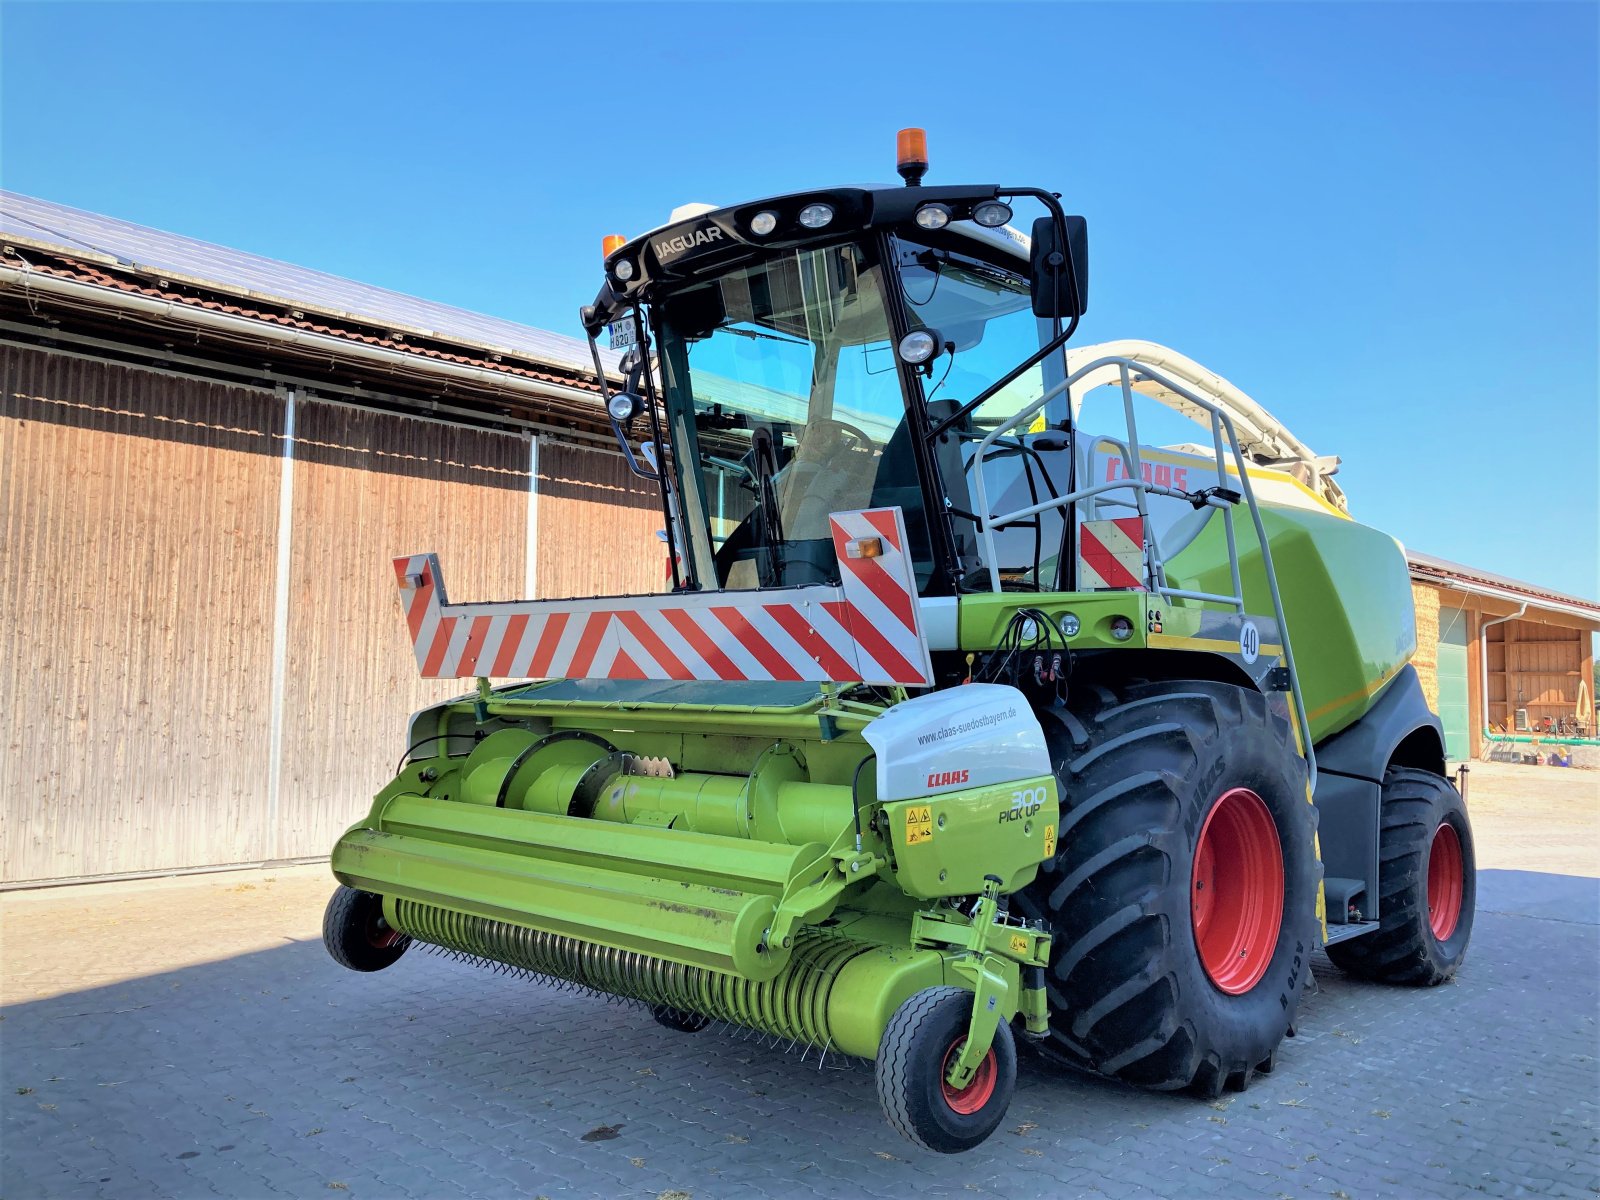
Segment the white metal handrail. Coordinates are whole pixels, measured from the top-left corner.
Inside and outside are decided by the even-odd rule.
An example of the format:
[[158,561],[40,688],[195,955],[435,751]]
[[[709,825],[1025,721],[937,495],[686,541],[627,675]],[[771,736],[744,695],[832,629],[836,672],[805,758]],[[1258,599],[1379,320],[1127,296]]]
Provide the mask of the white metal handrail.
[[[1218,482],[1228,479],[1227,459],[1230,452],[1239,480],[1241,496],[1252,518],[1290,681],[1290,689],[1312,787],[1316,784],[1316,767],[1305,706],[1293,657],[1289,629],[1271,556],[1270,545],[1233,420],[1223,408],[1144,363],[1111,354],[1083,364],[1007,420],[1001,422],[977,443],[970,469],[975,478],[979,538],[983,548],[983,563],[995,592],[1003,591],[995,543],[995,530],[1057,507],[1070,522],[1080,501],[1110,492],[1130,490],[1147,536],[1147,556],[1151,586],[1161,597],[1229,605],[1242,615],[1246,612],[1233,516],[1234,504],[1214,496],[1206,502],[1222,510],[1233,595],[1205,593],[1167,587],[1164,561],[1145,498],[1151,493],[1189,500],[1189,493],[1143,480],[1133,400],[1132,372],[1171,391],[1209,414]],[[1116,443],[1125,465],[1125,479],[1074,489],[1053,498],[1003,514],[990,514],[983,464],[989,449],[1005,434],[1030,420],[1052,400],[1097,370],[1116,367],[1122,392],[1127,442]]]

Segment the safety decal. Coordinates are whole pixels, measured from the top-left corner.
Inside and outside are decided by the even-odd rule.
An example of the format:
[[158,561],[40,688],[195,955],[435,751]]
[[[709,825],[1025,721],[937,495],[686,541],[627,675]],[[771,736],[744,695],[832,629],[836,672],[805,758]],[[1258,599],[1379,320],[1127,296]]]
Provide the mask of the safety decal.
[[932,675],[901,512],[894,508],[831,515],[843,584],[752,591],[711,591],[596,599],[453,604],[447,600],[436,556],[422,553],[393,560],[400,600],[420,674],[426,678],[568,678],[657,680],[764,680],[931,685]]
[[1026,936],[1019,934],[1011,934],[1009,941],[1009,949],[1014,956],[1024,957],[1028,955],[1030,949],[1029,940]]
[[1144,553],[1145,534],[1143,519],[1138,516],[1103,520],[1083,521],[1079,527],[1079,587],[1084,590],[1117,589],[1145,590]]
[[908,846],[930,840],[933,836],[933,824],[930,805],[921,805],[909,807],[906,812],[906,842]]
[[1056,828],[1054,824],[1049,824],[1044,828],[1043,843],[1043,857],[1048,858],[1054,856],[1056,843]]

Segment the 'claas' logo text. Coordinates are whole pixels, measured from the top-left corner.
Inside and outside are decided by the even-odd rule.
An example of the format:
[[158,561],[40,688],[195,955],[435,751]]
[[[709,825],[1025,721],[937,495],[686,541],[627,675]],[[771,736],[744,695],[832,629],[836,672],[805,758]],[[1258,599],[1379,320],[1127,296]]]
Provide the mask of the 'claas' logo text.
[[965,769],[958,770],[931,772],[928,776],[926,786],[931,788],[963,784],[967,783],[969,778],[969,772]]

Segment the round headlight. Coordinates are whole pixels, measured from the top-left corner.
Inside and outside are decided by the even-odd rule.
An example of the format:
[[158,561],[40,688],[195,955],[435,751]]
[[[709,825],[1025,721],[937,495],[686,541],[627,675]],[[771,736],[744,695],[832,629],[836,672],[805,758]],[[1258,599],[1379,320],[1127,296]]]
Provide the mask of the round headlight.
[[1076,614],[1069,612],[1062,615],[1058,620],[1058,626],[1063,636],[1070,639],[1079,633],[1081,626],[1080,619]]
[[612,268],[614,276],[619,280],[625,283],[633,279],[636,273],[634,265],[629,259],[621,259]]
[[832,206],[822,203],[815,203],[803,207],[798,214],[798,221],[804,227],[810,229],[819,229],[824,227],[832,221],[834,214]]
[[608,403],[608,410],[612,418],[619,424],[627,424],[636,416],[641,407],[641,401],[637,395],[627,392],[617,392],[610,397]]
[[770,211],[760,211],[750,219],[749,226],[751,232],[758,236],[767,236],[775,230],[777,223],[777,215]]
[[1131,620],[1124,616],[1117,616],[1110,621],[1110,633],[1115,640],[1122,641],[1128,640],[1132,636],[1133,628]]
[[973,219],[978,225],[989,228],[995,228],[1007,224],[1013,217],[1012,209],[1001,201],[989,200],[978,203],[973,210]]
[[936,230],[944,228],[951,220],[951,211],[949,207],[941,203],[930,203],[922,206],[916,210],[915,217],[916,224],[920,227],[927,230]]
[[898,348],[899,357],[908,364],[917,365],[925,364],[937,354],[939,347],[939,340],[936,334],[927,330],[918,330],[907,334],[899,343]]

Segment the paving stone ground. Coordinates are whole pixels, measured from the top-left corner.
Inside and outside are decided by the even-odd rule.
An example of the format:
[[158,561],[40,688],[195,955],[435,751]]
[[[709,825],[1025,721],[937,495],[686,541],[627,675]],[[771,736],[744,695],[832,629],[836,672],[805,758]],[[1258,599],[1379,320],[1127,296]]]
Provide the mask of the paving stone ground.
[[639,1012],[412,951],[391,971],[363,977],[335,967],[315,936],[329,881],[317,868],[11,895],[0,906],[0,1197],[292,1196],[910,1197],[1419,1197],[1600,1195],[1600,879],[1600,863],[1581,855],[1573,872],[1485,869],[1472,951],[1456,982],[1424,992],[1346,980],[1323,959],[1276,1073],[1217,1103],[1146,1093],[1025,1063],[1003,1131],[972,1153],[947,1158],[918,1151],[883,1124],[868,1067],[841,1069],[725,1034],[675,1035]]

